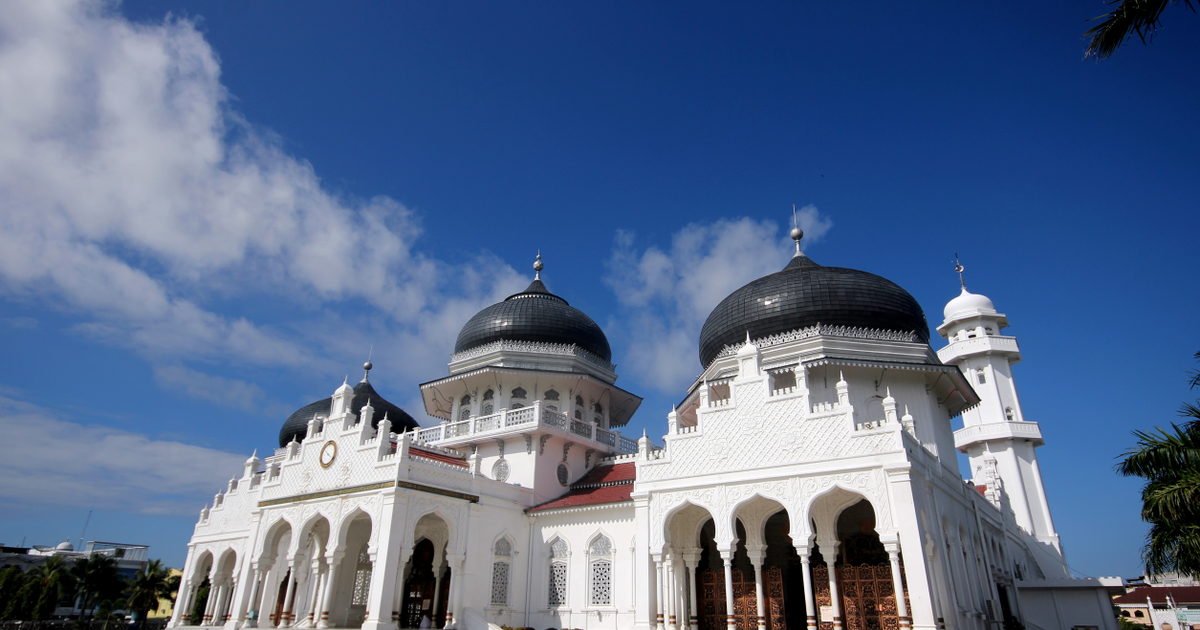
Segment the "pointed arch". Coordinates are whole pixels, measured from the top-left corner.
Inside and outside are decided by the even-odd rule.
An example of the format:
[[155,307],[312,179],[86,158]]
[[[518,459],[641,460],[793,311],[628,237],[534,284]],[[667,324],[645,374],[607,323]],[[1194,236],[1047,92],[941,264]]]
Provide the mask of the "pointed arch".
[[778,499],[766,496],[760,492],[755,491],[731,507],[728,515],[731,531],[736,531],[736,521],[741,520],[746,533],[747,540],[743,542],[748,545],[758,545],[765,544],[765,528],[767,520],[773,515],[781,511],[787,512],[790,520],[794,518],[786,505]]

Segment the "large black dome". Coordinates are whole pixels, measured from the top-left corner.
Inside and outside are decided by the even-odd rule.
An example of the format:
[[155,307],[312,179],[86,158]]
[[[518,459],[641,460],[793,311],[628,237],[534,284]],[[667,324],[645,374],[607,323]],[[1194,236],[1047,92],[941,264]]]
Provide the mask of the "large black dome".
[[[376,427],[386,414],[394,432],[398,433],[411,430],[419,427],[418,423],[405,411],[384,399],[376,392],[366,378],[353,387],[354,395],[351,404],[351,410],[356,416],[369,401],[374,411],[372,426]],[[318,415],[328,417],[332,408],[332,396],[309,404],[294,412],[285,422],[279,434],[279,443],[282,448],[294,439],[300,441],[305,437],[309,420]]]
[[889,280],[864,271],[818,265],[803,254],[797,254],[784,269],[749,283],[725,298],[709,315],[701,331],[699,352],[702,365],[708,366],[726,345],[743,342],[747,333],[754,339],[820,324],[913,333],[921,341],[929,343],[929,331],[923,311],[917,302],[908,292]]
[[508,297],[503,301],[485,308],[470,319],[460,331],[454,349],[455,354],[499,340],[511,340],[574,345],[595,355],[607,362],[611,362],[611,348],[601,328],[586,314],[570,306],[566,300],[550,293],[540,279],[535,279],[525,291]]

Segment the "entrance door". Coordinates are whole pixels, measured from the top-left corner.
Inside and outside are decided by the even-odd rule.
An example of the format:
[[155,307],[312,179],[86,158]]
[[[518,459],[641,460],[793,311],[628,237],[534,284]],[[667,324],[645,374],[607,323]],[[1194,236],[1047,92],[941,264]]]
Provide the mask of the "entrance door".
[[[837,581],[842,622],[845,630],[897,630],[900,624],[895,599],[890,565],[853,565],[837,567]],[[827,566],[816,566],[812,568],[814,587],[814,597],[818,612],[821,630],[833,630],[832,618],[826,617],[832,606]],[[907,603],[907,588],[904,595]]]
[[[700,573],[698,592],[699,626],[701,630],[724,630],[726,626],[726,610],[724,576],[723,570],[704,569]],[[757,609],[756,584],[747,572],[733,568],[734,619],[737,630],[757,630]],[[784,601],[784,588],[783,571],[778,567],[764,568],[764,595],[766,602],[764,609],[768,630],[787,630]]]
[[410,578],[405,584],[404,600],[401,612],[400,627],[405,628],[416,628],[420,626],[422,616],[428,615],[432,618],[432,604],[435,588],[435,580],[426,578]]

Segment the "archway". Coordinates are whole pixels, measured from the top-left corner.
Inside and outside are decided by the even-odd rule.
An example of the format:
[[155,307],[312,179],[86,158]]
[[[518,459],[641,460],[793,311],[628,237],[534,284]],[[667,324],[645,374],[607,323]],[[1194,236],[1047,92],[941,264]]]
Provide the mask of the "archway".
[[[291,545],[292,533],[291,524],[281,518],[269,528],[264,543],[258,563],[258,570],[261,575],[260,595],[250,603],[250,615],[259,627],[274,627],[287,624],[283,614],[285,610],[287,587],[293,580],[288,561],[288,551]],[[265,622],[261,621],[265,615]]]
[[297,553],[298,560],[293,568],[296,584],[295,600],[289,615],[291,621],[300,620],[296,627],[313,628],[321,615],[320,605],[325,582],[328,578],[328,563],[325,557],[328,548],[331,530],[329,522],[324,516],[318,515],[299,528],[299,537]]
[[423,617],[429,617],[431,627],[440,628],[446,626],[452,576],[450,566],[446,561],[449,530],[447,523],[438,514],[430,513],[421,517],[414,528],[413,538],[417,541],[404,568],[403,579],[403,589],[398,621],[401,628],[419,628]]
[[[818,530],[818,541],[824,541],[836,550],[833,560],[837,600],[835,605],[829,573],[828,557],[822,558],[822,564],[813,563],[814,593],[817,605],[821,611],[820,626],[822,630],[831,630],[835,627],[829,611],[839,617],[845,630],[875,630],[899,628],[901,619],[897,604],[889,553],[875,528],[876,520],[874,508],[868,500],[860,499],[837,511],[833,526],[825,519],[825,531]],[[901,559],[900,582],[904,583]],[[907,609],[907,589],[905,585],[904,594]]]
[[370,543],[373,525],[371,517],[359,509],[355,514],[346,517],[338,528],[337,545],[344,553],[329,572],[330,577],[323,600],[320,627],[355,628],[361,627],[366,617],[368,598],[373,571]]
[[193,569],[189,579],[191,585],[188,594],[188,601],[183,605],[187,608],[182,622],[186,625],[200,626],[205,622],[204,616],[208,601],[211,584],[208,578],[214,562],[212,553],[204,550],[193,563]]

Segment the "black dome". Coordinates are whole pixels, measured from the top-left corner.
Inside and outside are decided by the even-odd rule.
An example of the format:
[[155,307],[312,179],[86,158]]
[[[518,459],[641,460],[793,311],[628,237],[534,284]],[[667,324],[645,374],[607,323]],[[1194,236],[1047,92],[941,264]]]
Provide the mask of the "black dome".
[[457,353],[500,340],[512,340],[575,345],[610,363],[612,358],[610,346],[601,328],[587,315],[571,306],[563,299],[550,293],[540,280],[535,279],[525,291],[511,296],[500,302],[484,309],[471,318],[461,330],[453,351]]
[[923,311],[917,302],[908,292],[889,280],[864,271],[819,265],[800,253],[782,270],[749,283],[725,298],[709,315],[701,331],[699,352],[702,365],[708,366],[726,345],[744,342],[747,332],[755,339],[819,324],[905,332],[911,332],[924,343],[929,343],[929,331]]
[[[353,387],[354,396],[351,402],[351,411],[355,414],[359,414],[361,410],[369,401],[374,410],[372,426],[376,427],[386,414],[394,432],[398,433],[420,427],[408,413],[382,398],[365,379]],[[309,420],[318,415],[328,417],[332,407],[332,396],[307,405],[293,413],[285,422],[279,434],[279,443],[282,448],[293,440],[300,441],[305,437]]]

